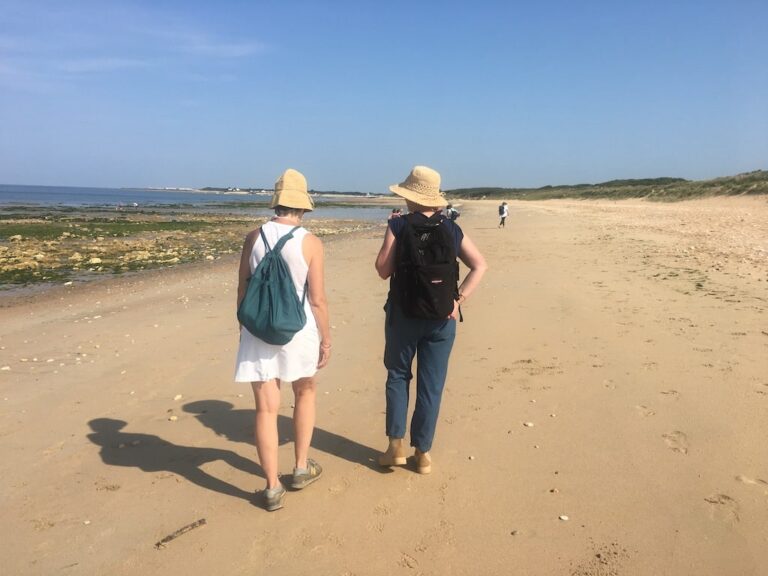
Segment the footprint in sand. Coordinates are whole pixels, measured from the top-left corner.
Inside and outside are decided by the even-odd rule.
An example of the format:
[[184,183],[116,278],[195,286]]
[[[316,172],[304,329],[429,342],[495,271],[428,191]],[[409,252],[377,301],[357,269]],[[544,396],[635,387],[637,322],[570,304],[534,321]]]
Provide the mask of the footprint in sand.
[[669,399],[677,400],[679,397],[679,393],[678,391],[673,389],[668,389],[670,390],[664,390],[659,393]]
[[687,455],[689,448],[689,442],[686,434],[680,431],[674,431],[662,435],[663,438],[668,447],[672,450]]
[[[742,475],[738,475],[734,478],[738,481],[748,485],[762,486],[764,488],[768,489],[768,481],[758,478],[752,478]],[[766,490],[765,494],[768,495],[768,490]]]
[[739,522],[739,507],[738,502],[729,496],[724,494],[714,494],[704,499],[710,506],[710,515],[712,519],[725,522],[732,524]]
[[427,530],[416,543],[414,549],[415,553],[423,553],[435,548],[451,549],[457,545],[454,524],[445,520],[441,520],[438,524]]
[[373,513],[373,518],[369,522],[367,528],[370,530],[374,530],[379,532],[383,532],[386,524],[386,520],[392,513],[392,509],[390,505],[386,503],[381,503],[374,508]]
[[588,558],[577,565],[572,567],[569,573],[572,576],[616,576],[624,573],[621,569],[624,562],[630,558],[628,551],[617,542],[613,542],[609,544],[599,545],[592,544],[593,549]]
[[644,417],[648,417],[653,416],[657,413],[655,411],[643,405],[636,405],[635,408],[640,416]]
[[353,483],[346,477],[341,477],[340,481],[337,481],[332,485],[328,488],[328,492],[334,496],[338,495],[346,491]]
[[400,566],[405,568],[416,569],[418,566],[418,561],[414,558],[408,554],[402,553],[402,555],[399,564]]

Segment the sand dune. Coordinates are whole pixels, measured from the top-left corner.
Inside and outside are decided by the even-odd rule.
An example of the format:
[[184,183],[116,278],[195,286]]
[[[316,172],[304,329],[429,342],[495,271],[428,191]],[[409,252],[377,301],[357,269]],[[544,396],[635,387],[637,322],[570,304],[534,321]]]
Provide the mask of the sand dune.
[[[482,286],[466,305],[453,357],[429,477],[403,469],[383,472],[373,462],[384,441],[383,304],[387,289],[372,268],[383,230],[331,239],[327,244],[329,293],[335,354],[322,374],[313,456],[325,467],[325,477],[305,491],[288,493],[284,510],[269,514],[249,503],[254,490],[263,485],[251,440],[252,404],[249,387],[231,382],[237,335],[234,314],[236,258],[52,291],[30,298],[0,298],[0,464],[2,523],[0,565],[4,574],[158,574],[164,572],[230,574],[313,574],[761,575],[768,563],[768,326],[768,204],[764,198],[731,198],[677,203],[555,201],[512,204],[506,230],[496,229],[496,202],[464,202],[460,222],[485,254],[491,267]],[[291,472],[290,391],[283,390],[281,470]],[[201,519],[207,521],[156,550],[157,541]]]

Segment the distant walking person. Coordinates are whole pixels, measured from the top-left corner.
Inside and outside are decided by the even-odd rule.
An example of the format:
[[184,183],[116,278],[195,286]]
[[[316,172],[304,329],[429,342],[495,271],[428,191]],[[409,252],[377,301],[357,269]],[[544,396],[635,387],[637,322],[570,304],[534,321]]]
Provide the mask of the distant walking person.
[[[417,358],[416,403],[410,426],[410,444],[415,448],[414,461],[416,472],[423,474],[431,473],[431,450],[437,423],[442,394],[447,376],[448,362],[456,332],[456,319],[461,316],[460,305],[474,292],[486,269],[486,262],[474,244],[455,222],[445,217],[440,210],[447,204],[440,190],[440,175],[428,167],[416,166],[403,183],[391,186],[390,190],[405,199],[410,214],[390,221],[375,265],[381,279],[390,279],[390,289],[386,306],[384,363],[387,370],[386,391],[386,433],[389,438],[389,447],[378,459],[380,466],[404,465],[407,461],[403,441],[405,434],[413,359]],[[457,256],[471,270],[458,286],[459,270]]]
[[503,229],[505,226],[505,221],[509,213],[508,206],[505,200],[498,208],[499,215],[500,217],[500,221],[498,227]]
[[306,324],[284,345],[271,344],[252,334],[241,325],[235,380],[239,382],[252,382],[256,411],[254,428],[257,453],[266,477],[266,488],[263,493],[265,509],[272,511],[282,507],[285,489],[278,479],[278,437],[277,424],[281,382],[292,382],[295,399],[293,417],[295,436],[295,464],[291,484],[294,489],[304,488],[318,479],[323,471],[320,465],[308,456],[315,421],[316,381],[314,377],[318,369],[324,367],[330,358],[331,346],[328,311],[324,285],[324,255],[322,241],[301,226],[303,215],[315,207],[307,191],[306,178],[297,171],[289,169],[277,180],[271,204],[276,216],[246,236],[240,262],[237,302],[239,308],[245,296],[252,274],[270,249],[281,249],[275,245],[288,235],[279,254],[289,269],[292,282],[288,289],[294,289],[306,316]]
[[460,212],[454,208],[452,204],[448,204],[444,212],[447,218],[453,221],[457,220],[460,216]]

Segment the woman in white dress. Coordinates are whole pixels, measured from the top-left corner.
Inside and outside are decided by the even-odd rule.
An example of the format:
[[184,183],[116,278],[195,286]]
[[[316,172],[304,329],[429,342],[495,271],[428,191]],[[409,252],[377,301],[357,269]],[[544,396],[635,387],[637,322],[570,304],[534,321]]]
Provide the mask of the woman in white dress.
[[324,254],[321,240],[300,226],[303,215],[314,208],[304,176],[296,170],[289,169],[277,180],[271,206],[276,212],[272,219],[246,236],[240,262],[237,302],[238,308],[245,294],[249,279],[266,251],[260,232],[264,232],[270,246],[299,225],[280,253],[288,266],[299,298],[307,291],[305,305],[307,323],[286,345],[271,345],[254,336],[241,325],[235,380],[239,382],[251,382],[254,394],[256,411],[254,430],[257,453],[266,477],[266,487],[263,493],[265,509],[272,511],[282,508],[285,490],[278,478],[278,438],[277,423],[281,382],[292,382],[295,397],[293,417],[295,436],[295,465],[291,485],[295,489],[302,489],[317,480],[323,472],[321,466],[308,455],[315,422],[316,372],[327,364],[331,351],[328,309],[324,286]]

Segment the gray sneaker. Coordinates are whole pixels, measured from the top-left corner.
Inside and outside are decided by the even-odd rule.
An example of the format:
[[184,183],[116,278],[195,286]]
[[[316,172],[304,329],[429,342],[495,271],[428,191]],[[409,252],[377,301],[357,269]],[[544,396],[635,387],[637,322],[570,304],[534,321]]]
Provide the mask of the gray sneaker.
[[305,470],[299,471],[295,468],[292,480],[291,487],[296,490],[302,489],[319,479],[322,474],[322,467],[317,462],[309,458],[307,460],[307,467]]
[[263,492],[264,506],[267,511],[274,511],[283,507],[283,500],[287,490],[280,483],[279,486],[273,489],[265,489]]

